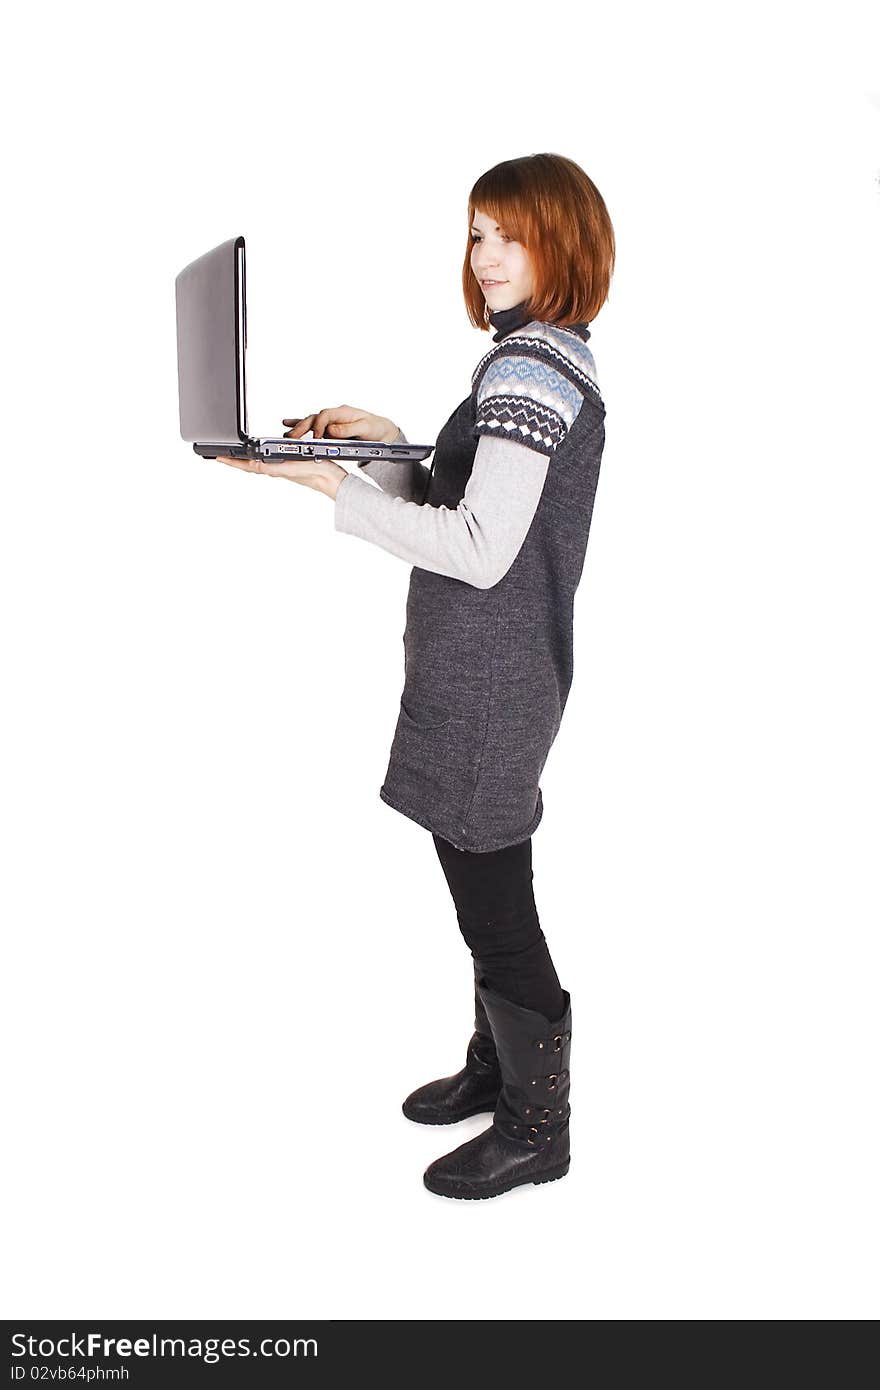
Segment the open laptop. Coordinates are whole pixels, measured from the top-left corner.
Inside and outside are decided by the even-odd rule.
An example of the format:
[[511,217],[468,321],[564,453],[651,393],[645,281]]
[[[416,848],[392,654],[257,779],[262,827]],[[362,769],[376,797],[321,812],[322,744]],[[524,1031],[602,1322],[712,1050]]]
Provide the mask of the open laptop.
[[251,437],[248,428],[245,367],[247,336],[244,236],[226,241],[189,264],[175,277],[180,433],[199,455],[210,459],[221,456],[275,460],[307,456],[366,462],[370,459],[423,460],[433,451],[434,445],[399,444],[354,440],[290,440],[283,437]]

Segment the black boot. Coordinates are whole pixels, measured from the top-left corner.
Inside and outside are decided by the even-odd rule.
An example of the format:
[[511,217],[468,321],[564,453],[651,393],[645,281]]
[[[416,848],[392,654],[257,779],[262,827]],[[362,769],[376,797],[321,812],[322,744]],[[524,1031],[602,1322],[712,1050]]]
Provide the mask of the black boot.
[[497,1047],[503,1082],[491,1127],[432,1163],[424,1173],[424,1183],[432,1193],[455,1198],[486,1198],[496,1196],[520,1184],[546,1182],[565,1175],[570,1168],[569,1107],[571,1018],[570,995],[563,990],[564,1008],[562,1016],[552,1023],[538,1012],[520,1007],[481,985],[479,989]]
[[411,1093],[403,1103],[403,1113],[414,1122],[427,1124],[451,1124],[478,1113],[494,1111],[501,1088],[501,1073],[492,1032],[480,995],[475,974],[475,1029],[467,1048],[465,1067],[454,1075],[427,1083]]

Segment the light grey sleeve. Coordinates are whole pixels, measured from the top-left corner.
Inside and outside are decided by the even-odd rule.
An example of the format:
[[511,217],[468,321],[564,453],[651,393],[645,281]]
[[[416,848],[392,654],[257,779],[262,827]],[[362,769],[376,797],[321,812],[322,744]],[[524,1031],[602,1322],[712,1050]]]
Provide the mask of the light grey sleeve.
[[335,500],[335,529],[368,540],[413,565],[463,581],[481,589],[491,588],[504,577],[517,555],[527,535],[539,503],[550,462],[548,457],[513,439],[495,436],[480,436],[471,473],[463,498],[455,509],[423,505],[378,491],[352,472],[340,483]]
[[[421,463],[414,460],[403,460],[399,461],[378,459],[356,464],[358,469],[377,482],[382,491],[407,501],[421,501],[427,481],[428,469]],[[401,430],[393,443],[409,443]]]

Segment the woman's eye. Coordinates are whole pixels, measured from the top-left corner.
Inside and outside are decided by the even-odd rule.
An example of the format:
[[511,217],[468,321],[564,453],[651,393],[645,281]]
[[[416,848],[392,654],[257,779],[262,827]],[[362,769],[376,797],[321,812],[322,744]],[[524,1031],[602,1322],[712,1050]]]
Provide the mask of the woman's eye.
[[[471,240],[475,243],[481,241],[482,237],[478,235],[472,235]],[[513,238],[505,235],[501,239],[507,241],[512,241]]]

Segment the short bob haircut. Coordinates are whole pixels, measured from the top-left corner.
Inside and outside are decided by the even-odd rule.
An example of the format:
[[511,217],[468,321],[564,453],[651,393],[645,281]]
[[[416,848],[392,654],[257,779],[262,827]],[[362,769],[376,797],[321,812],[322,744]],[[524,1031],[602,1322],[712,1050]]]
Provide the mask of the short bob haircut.
[[501,162],[480,176],[470,192],[468,204],[468,244],[464,262],[462,284],[470,323],[488,332],[485,298],[470,266],[473,240],[470,229],[477,210],[493,218],[505,234],[520,242],[529,255],[534,277],[534,291],[528,303],[531,319],[565,326],[592,321],[607,299],[615,260],[614,230],[603,198],[587,174],[571,159],[552,153],[540,153]]

